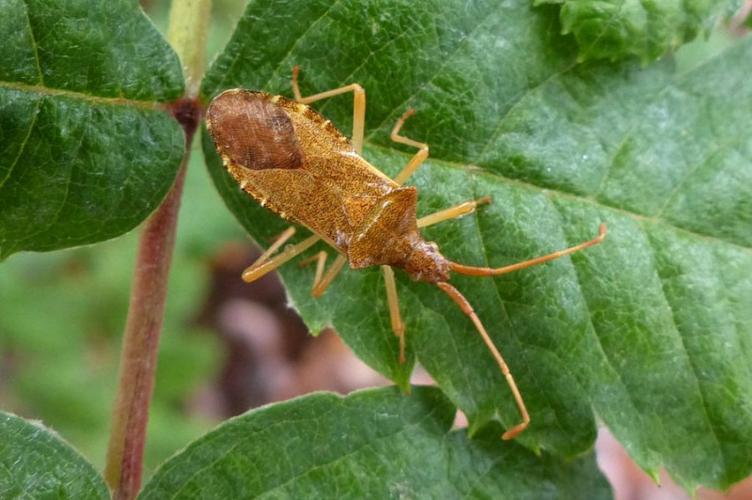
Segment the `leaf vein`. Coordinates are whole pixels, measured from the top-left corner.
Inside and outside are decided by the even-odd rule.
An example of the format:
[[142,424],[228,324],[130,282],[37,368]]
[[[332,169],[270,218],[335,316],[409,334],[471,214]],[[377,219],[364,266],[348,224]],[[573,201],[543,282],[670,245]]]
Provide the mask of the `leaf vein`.
[[[430,310],[435,313],[445,325],[449,334],[449,338],[455,353],[457,355],[457,359],[461,359],[461,356],[456,339],[451,333],[453,330],[448,320],[445,315],[437,312],[433,308],[427,307],[417,294],[412,294],[415,300],[420,304],[422,309]],[[461,363],[461,368],[460,372],[465,380],[465,386],[470,387],[470,380],[465,365]],[[426,367],[424,368],[436,379],[438,378]],[[419,355],[418,358],[420,360]]]
[[338,463],[365,450],[373,447],[373,444],[393,438],[413,428],[417,427],[425,421],[430,420],[438,410],[435,407],[416,421],[408,423],[395,432],[382,436],[376,438],[366,442],[362,445],[341,455],[330,461],[318,464],[312,465],[305,470],[293,476],[281,483],[272,486],[264,490],[254,493],[255,496],[262,496],[267,493],[283,488],[294,481],[303,477],[313,472]]
[[1,190],[10,177],[24,152],[32,132],[36,124],[38,115],[43,101],[40,98],[37,103],[31,123],[26,135],[23,140],[19,149],[18,153],[14,159],[4,177],[0,181],[0,190]]
[[[389,39],[389,41],[376,49],[371,51],[355,69],[350,72],[350,74],[340,81],[340,86],[349,85],[352,79],[357,72],[366,65],[371,58],[398,41],[408,34],[408,30],[407,28],[397,35]],[[319,112],[324,113],[327,104],[332,101],[327,101],[321,108]]]
[[[293,52],[304,38],[321,22],[328,17],[329,13],[337,6],[342,3],[342,0],[335,0],[323,13],[323,14],[311,22],[304,32],[297,38],[285,55],[280,58],[278,63],[274,70],[270,73],[270,77],[261,89],[268,88],[273,78],[279,71],[287,59]],[[232,64],[234,65],[237,58],[236,57]],[[226,74],[230,74],[229,70]]]
[[[618,9],[615,9],[607,21],[603,23],[600,33],[595,38],[592,43],[590,43],[587,49],[582,51],[584,53],[579,57],[583,58],[587,56],[585,55],[597,45],[606,33],[609,28],[611,28],[615,19],[621,12],[624,6],[626,0],[621,0]],[[641,6],[643,10],[645,8]]]
[[[179,497],[180,493],[190,485],[189,480],[194,478],[203,471],[211,469],[214,465],[225,459],[228,455],[257,435],[269,431],[274,428],[296,422],[305,422],[309,420],[308,418],[291,418],[277,421],[265,427],[254,429],[250,432],[246,432],[231,446],[225,451],[221,453],[218,457],[199,468],[186,478],[181,487],[176,490],[170,498],[172,500]],[[211,438],[221,440],[224,436],[219,433],[201,439],[201,446],[206,446],[211,450]],[[166,471],[173,470],[182,466],[178,461],[168,461],[164,470]],[[326,412],[329,413],[335,410],[332,408]],[[163,474],[163,477],[169,477],[169,474]],[[244,416],[238,416],[237,419],[244,418]],[[282,402],[282,406],[289,402]],[[223,425],[231,425],[229,422]]]
[[[491,460],[487,469],[483,471],[474,478],[469,485],[469,488],[462,494],[461,498],[476,498],[479,496],[477,494],[473,494],[476,487],[490,474],[495,470],[498,465],[504,462],[506,457],[502,456]],[[459,489],[457,485],[454,486]]]
[[401,102],[386,113],[384,118],[377,126],[372,128],[372,132],[365,137],[370,140],[375,133],[380,130],[395,111],[399,109],[415,97],[424,89],[431,85],[434,81],[454,58],[458,52],[462,49],[464,44],[474,36],[486,22],[493,19],[493,16],[488,16],[479,23],[468,33],[459,40],[456,47],[452,53],[443,58],[443,62],[439,65],[433,75],[416,89],[412,92]]
[[475,163],[481,164],[482,158],[501,133],[503,127],[516,108],[523,103],[524,99],[546,85],[554,79],[570,71],[577,65],[574,61],[567,66],[557,71],[552,72],[549,76],[525,90],[519,93],[515,98],[510,101],[510,107],[505,113],[501,114],[500,118],[495,126],[493,131],[477,156]]
[[[54,215],[50,218],[50,222],[44,226],[40,227],[37,231],[33,231],[18,240],[18,244],[31,240],[37,236],[44,233],[60,221],[60,218],[70,195],[71,185],[74,184],[72,180],[74,174],[75,166],[71,166],[68,171],[67,179],[65,182],[65,191]],[[76,153],[80,149],[86,136],[91,117],[91,107],[88,111],[89,115],[88,119],[83,121],[83,128],[77,145],[75,149]],[[77,156],[75,153],[71,156]],[[72,147],[70,151],[74,151]]]
[[[589,329],[594,339],[602,357],[606,363],[613,372],[624,391],[630,403],[638,418],[642,421],[642,413],[636,405],[628,387],[604,347],[597,329],[592,319],[593,315],[586,296],[583,290],[582,283],[578,269],[573,259],[569,256],[570,265],[580,299],[580,301],[585,308]],[[563,221],[563,216],[559,207],[552,203],[552,207],[557,213],[560,221]],[[564,235],[564,241],[566,246],[570,246],[573,244]]]
[[656,252],[654,244],[649,235],[645,232],[646,240],[649,248],[652,253],[653,266],[660,285],[660,290],[669,313],[670,320],[677,338],[685,355],[690,369],[695,379],[697,392],[701,402],[702,411],[704,418],[716,444],[721,461],[721,470],[728,470],[725,464],[726,458],[721,443],[709,414],[706,398],[701,384],[699,375],[692,356],[687,348],[683,335],[676,320],[674,308],[669,298],[664,285],[664,280],[657,268]]
[[733,149],[742,142],[737,138],[722,143],[705,156],[702,160],[692,167],[690,167],[681,180],[674,187],[671,192],[666,195],[666,201],[656,214],[655,217],[660,218],[671,205],[677,196],[681,194],[691,178],[713,159],[713,157],[727,149]]
[[39,78],[39,84],[44,87],[44,80],[39,56],[38,51],[38,46],[34,32],[29,14],[29,8],[26,0],[24,0],[24,5],[26,8],[26,15],[27,25],[30,37],[34,55],[37,70]]

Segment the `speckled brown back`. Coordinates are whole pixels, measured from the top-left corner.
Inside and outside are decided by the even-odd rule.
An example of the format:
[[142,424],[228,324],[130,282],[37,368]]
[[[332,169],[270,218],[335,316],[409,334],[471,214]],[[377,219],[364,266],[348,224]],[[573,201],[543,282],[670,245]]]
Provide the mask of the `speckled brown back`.
[[352,267],[387,264],[404,267],[414,248],[423,244],[416,226],[416,192],[414,188],[401,187],[363,159],[332,123],[304,104],[279,96],[233,88],[217,96],[209,107],[207,114],[207,124],[225,166],[243,190],[280,216],[307,227],[346,256]]
[[207,112],[207,125],[226,167],[243,189],[263,205],[289,220],[306,226],[346,254],[352,235],[369,215],[379,200],[399,186],[373,167],[355,152],[350,142],[327,120],[306,105],[278,96],[240,89],[234,89],[223,92],[213,100]]

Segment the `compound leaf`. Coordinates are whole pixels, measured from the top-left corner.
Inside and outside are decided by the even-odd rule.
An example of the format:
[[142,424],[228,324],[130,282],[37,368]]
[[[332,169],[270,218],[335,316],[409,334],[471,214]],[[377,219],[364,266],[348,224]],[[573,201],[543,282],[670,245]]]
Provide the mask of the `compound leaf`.
[[161,201],[174,179],[185,147],[181,128],[161,104],[177,99],[183,92],[183,77],[177,57],[133,0],[103,2],[76,0],[7,0],[0,3],[0,38],[6,46],[0,69],[0,259],[20,250],[50,250],[99,241],[125,233],[144,219]]
[[[418,110],[404,128],[405,135],[431,144],[431,159],[408,181],[419,188],[419,213],[424,214],[488,194],[494,201],[471,216],[424,230],[452,260],[478,265],[502,266],[593,238],[601,221],[610,227],[606,243],[561,260],[494,279],[454,277],[453,281],[467,296],[509,362],[532,415],[532,426],[518,440],[531,448],[571,457],[590,448],[596,435],[596,415],[606,423],[640,465],[654,475],[663,464],[687,490],[702,484],[723,489],[752,471],[752,342],[752,141],[748,133],[752,100],[752,39],[748,38],[681,73],[668,61],[644,69],[634,62],[578,64],[575,41],[561,36],[556,6],[533,7],[528,1],[367,2],[342,0],[333,2],[252,1],[223,54],[218,57],[203,84],[204,100],[227,88],[243,87],[290,95],[290,71],[300,64],[304,96],[357,81],[368,90],[366,159],[393,176],[413,152],[389,141],[389,129],[409,106]],[[437,288],[399,276],[400,305],[407,323],[409,358],[402,366],[397,360],[398,344],[390,329],[380,270],[345,271],[319,301],[309,296],[314,270],[292,264],[280,270],[296,306],[313,331],[331,325],[363,360],[404,387],[417,357],[452,401],[468,415],[473,433],[495,419],[510,427],[519,419],[506,383],[468,319]],[[210,171],[227,204],[250,233],[265,247],[286,225],[246,196],[225,172],[208,136],[202,140]],[[315,105],[345,132],[351,127],[352,97],[344,95]]]
[[394,388],[360,391],[345,398],[329,393],[318,393],[250,412],[223,424],[163,464],[141,494],[140,499],[181,498],[479,498],[610,498],[609,486],[598,471],[592,455],[565,464],[547,455],[538,458],[520,446],[503,444],[494,433],[469,440],[464,431],[451,431],[455,409],[436,388],[416,387],[408,398]]
[[11,414],[0,412],[0,498],[33,498],[110,499],[109,493],[102,478],[88,462],[52,431],[37,422],[33,423]]

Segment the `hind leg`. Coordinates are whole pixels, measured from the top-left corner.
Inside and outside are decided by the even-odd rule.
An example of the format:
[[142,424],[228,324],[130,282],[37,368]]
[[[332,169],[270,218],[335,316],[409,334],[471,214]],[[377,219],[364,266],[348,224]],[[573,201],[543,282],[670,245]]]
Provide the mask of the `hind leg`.
[[397,293],[396,282],[392,268],[389,266],[381,266],[384,278],[390,317],[390,321],[393,332],[399,339],[399,363],[405,363],[405,326],[400,314],[399,301]]
[[502,436],[504,440],[512,439],[526,429],[530,422],[530,417],[522,396],[512,375],[503,357],[492,341],[484,326],[467,300],[458,290],[448,283],[444,282],[440,282],[436,285],[449,296],[458,306],[465,315],[469,317],[484,342],[494,358],[511,391],[520,414],[521,422],[506,430]]

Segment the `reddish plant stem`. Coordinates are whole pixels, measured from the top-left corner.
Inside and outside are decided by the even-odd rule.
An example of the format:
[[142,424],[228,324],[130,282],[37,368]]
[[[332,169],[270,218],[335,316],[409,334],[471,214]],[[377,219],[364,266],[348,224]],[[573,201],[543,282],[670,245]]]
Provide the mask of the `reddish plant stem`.
[[112,491],[113,498],[127,500],[134,499],[140,490],[144,448],[149,407],[153,390],[159,340],[165,308],[169,273],[175,239],[177,221],[187,164],[189,160],[192,140],[198,119],[197,101],[185,99],[172,104],[172,111],[185,130],[186,148],[175,182],[161,205],[151,216],[146,223],[141,236],[135,268],[127,321],[124,333],[117,398],[114,410],[105,477]]

